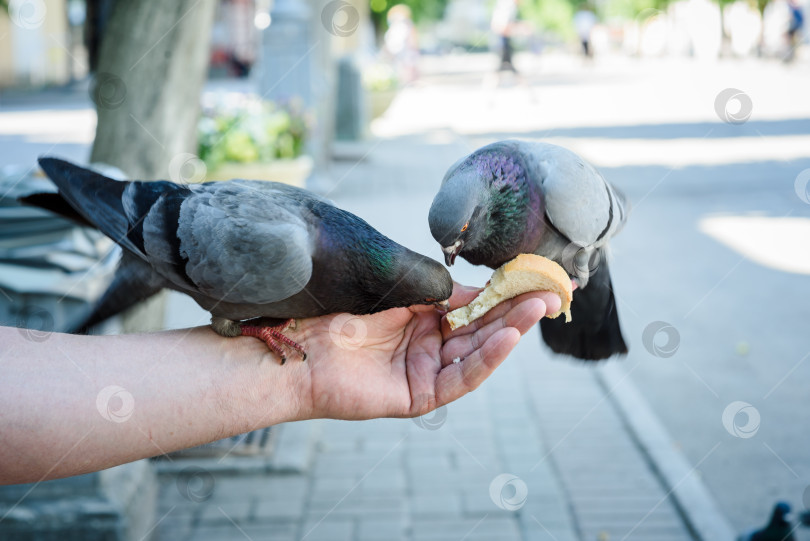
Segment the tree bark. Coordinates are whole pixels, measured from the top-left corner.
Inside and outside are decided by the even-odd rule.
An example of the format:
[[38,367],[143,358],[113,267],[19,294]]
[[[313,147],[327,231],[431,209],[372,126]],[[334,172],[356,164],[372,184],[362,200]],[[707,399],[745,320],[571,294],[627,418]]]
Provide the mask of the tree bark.
[[[216,8],[216,0],[116,0],[104,31],[91,95],[96,105],[98,121],[91,157],[91,162],[103,162],[120,168],[129,178],[148,180],[173,178],[168,168],[173,158],[184,153],[197,153],[196,130],[200,106],[200,96],[207,72],[211,29]],[[159,294],[123,314],[121,325],[124,332],[148,331],[163,328],[166,296]]]
[[169,178],[169,163],[180,153],[196,153],[196,125],[199,113],[199,99],[207,71],[211,30],[217,0],[176,0],[169,2],[158,0],[117,0],[105,30],[92,95],[98,114],[98,124],[90,161],[107,163],[119,167],[131,178],[150,179]]

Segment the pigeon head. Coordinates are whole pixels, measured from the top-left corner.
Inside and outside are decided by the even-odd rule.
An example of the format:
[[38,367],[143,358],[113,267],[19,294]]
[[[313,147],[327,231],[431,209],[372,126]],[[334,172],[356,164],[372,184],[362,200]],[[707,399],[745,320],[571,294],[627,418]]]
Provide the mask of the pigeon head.
[[474,246],[483,240],[485,230],[486,208],[486,191],[476,171],[462,165],[458,168],[450,171],[441,190],[434,199],[429,214],[429,225],[434,239],[439,242],[445,255],[445,261],[448,266],[452,266],[456,258],[465,247]]
[[446,301],[450,298],[453,288],[453,281],[447,269],[439,262],[406,249],[403,249],[397,256],[393,271],[388,277],[386,281],[378,284],[387,287],[386,291],[379,290],[380,299],[373,311],[379,311],[399,307],[431,304],[448,310],[449,305]]
[[357,247],[362,251],[363,264],[355,267],[353,277],[357,284],[353,313],[374,313],[392,308],[432,304],[446,309],[453,289],[453,281],[447,269],[437,261],[416,253],[380,235],[379,239],[363,239]]
[[434,199],[429,214],[429,225],[434,238],[442,247],[447,265],[451,267],[458,255],[476,265],[482,264],[494,268],[522,253],[535,251],[542,231],[543,202],[539,190],[529,178],[523,158],[515,147],[506,141],[481,148],[452,166],[446,175],[440,190]]

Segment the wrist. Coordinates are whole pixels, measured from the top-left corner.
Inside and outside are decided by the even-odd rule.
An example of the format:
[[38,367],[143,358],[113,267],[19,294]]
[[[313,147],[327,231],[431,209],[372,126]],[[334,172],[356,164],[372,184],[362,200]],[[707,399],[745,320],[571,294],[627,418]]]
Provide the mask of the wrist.
[[310,418],[312,410],[307,390],[308,367],[297,359],[290,359],[282,366],[278,357],[269,352],[265,344],[258,340],[251,341],[241,340],[236,348],[233,339],[227,339],[223,353],[223,362],[226,373],[219,377],[224,381],[229,382],[221,395],[220,400],[230,413],[237,433],[241,433],[281,423]]

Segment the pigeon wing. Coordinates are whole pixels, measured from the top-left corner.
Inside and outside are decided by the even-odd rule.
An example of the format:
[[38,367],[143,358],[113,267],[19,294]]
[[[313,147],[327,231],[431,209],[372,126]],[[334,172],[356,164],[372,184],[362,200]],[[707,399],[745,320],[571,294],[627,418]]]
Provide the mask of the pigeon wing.
[[312,275],[312,244],[305,215],[304,206],[281,191],[265,190],[262,186],[254,188],[251,182],[242,181],[203,186],[195,195],[186,199],[180,209],[177,232],[180,256],[185,260],[185,275],[198,291],[210,297],[227,302],[247,304],[264,304],[283,300],[302,290]]
[[546,216],[551,225],[571,241],[576,242],[584,246],[601,245],[620,230],[626,218],[625,198],[616,190],[588,163],[572,152],[557,146],[539,143],[534,143],[523,149],[528,161],[534,170],[533,178],[539,183],[544,196]]

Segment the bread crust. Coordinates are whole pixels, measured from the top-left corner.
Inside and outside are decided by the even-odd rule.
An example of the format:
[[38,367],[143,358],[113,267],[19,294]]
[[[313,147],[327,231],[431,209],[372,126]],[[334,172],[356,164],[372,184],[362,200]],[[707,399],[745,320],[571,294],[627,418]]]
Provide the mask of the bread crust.
[[567,323],[571,321],[570,305],[572,300],[572,286],[570,277],[560,265],[550,259],[534,254],[521,254],[495,270],[488,286],[469,304],[447,314],[447,319],[452,330],[467,325],[479,318],[500,302],[530,291],[551,291],[561,298],[561,309],[553,314],[547,314],[546,317],[555,318],[564,313]]

